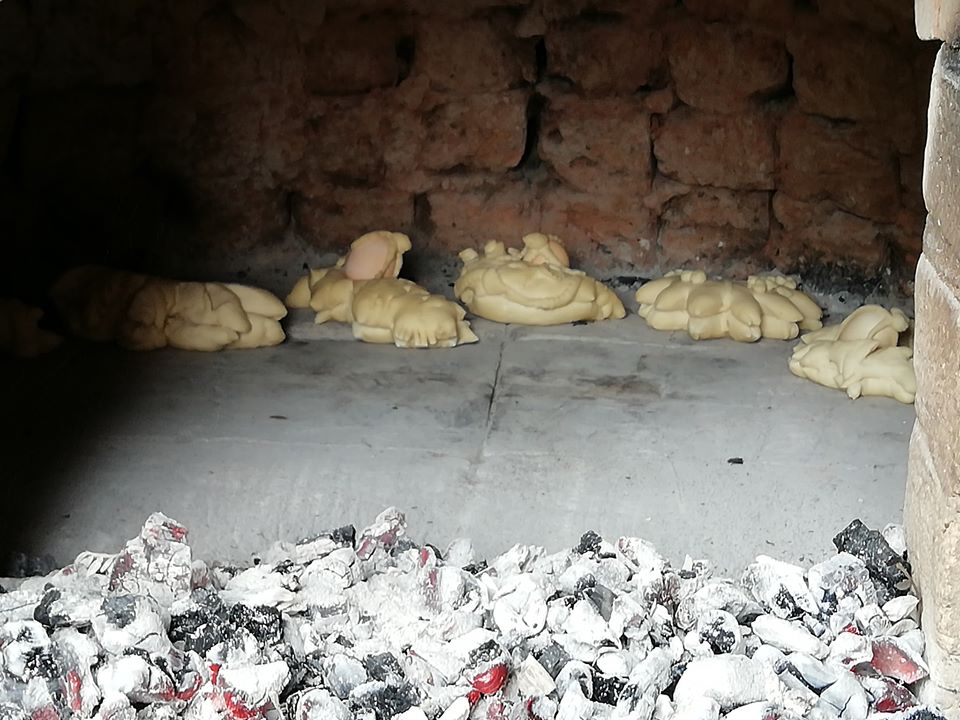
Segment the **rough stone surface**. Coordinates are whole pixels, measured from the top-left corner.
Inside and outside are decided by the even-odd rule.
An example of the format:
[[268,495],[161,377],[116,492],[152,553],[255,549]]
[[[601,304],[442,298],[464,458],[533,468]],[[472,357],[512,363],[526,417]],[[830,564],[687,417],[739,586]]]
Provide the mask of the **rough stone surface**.
[[844,120],[882,121],[891,139],[898,142],[900,151],[907,152],[917,147],[921,138],[919,121],[914,110],[916,86],[909,54],[896,46],[886,45],[850,26],[824,20],[813,23],[802,23],[787,37],[787,46],[793,58],[793,84],[800,109],[806,113]]
[[654,85],[663,78],[663,37],[660,31],[641,24],[637,26],[626,23],[600,22],[578,22],[560,27],[547,35],[546,42],[549,75],[567,78],[585,92],[595,94],[630,94],[645,86]]
[[295,197],[292,209],[293,217],[298,233],[309,243],[319,248],[335,246],[344,247],[362,234],[385,227],[389,227],[401,232],[409,232],[414,223],[414,196],[409,193],[384,189],[329,187],[314,187],[312,194]]
[[499,239],[517,244],[527,228],[536,228],[540,214],[540,202],[535,188],[523,181],[515,181],[509,184],[502,183],[497,186],[467,192],[439,190],[428,194],[430,222],[435,240],[441,247],[456,252],[468,246],[479,247],[489,239]]
[[857,215],[878,220],[893,221],[899,204],[899,167],[885,140],[877,132],[863,126],[840,124],[793,111],[785,117],[779,133],[779,189],[793,197],[806,200],[830,199],[842,208]]
[[793,21],[795,3],[791,0],[684,0],[684,5],[693,13],[704,20],[712,22],[724,21],[731,22],[747,21],[780,29],[787,27]]
[[751,98],[771,94],[785,87],[788,79],[789,61],[782,41],[744,26],[715,23],[690,22],[677,26],[671,36],[669,47],[670,68],[678,96],[685,104],[711,111],[730,112],[742,109]]
[[960,0],[915,0],[916,31],[920,38],[926,40],[939,39],[945,41],[954,41],[960,34]]
[[305,62],[304,85],[308,91],[319,94],[334,95],[346,95],[362,93],[375,88],[393,86],[398,79],[401,67],[396,48],[402,32],[396,24],[386,19],[350,18],[323,23],[314,37],[304,47]]
[[775,122],[770,115],[762,111],[747,112],[733,115],[699,112],[684,107],[676,110],[664,118],[662,127],[654,134],[654,151],[659,164],[659,172],[684,183],[741,189],[773,189],[775,165]]
[[651,163],[650,117],[643,109],[642,103],[630,98],[583,98],[575,96],[559,96],[551,99],[543,115],[539,138],[539,154],[556,175],[575,189],[584,192],[641,195],[649,191],[652,174]]
[[423,20],[417,29],[413,71],[428,77],[433,87],[461,93],[483,93],[504,90],[535,79],[535,60],[533,43],[513,38],[507,23],[487,20],[475,20],[452,22],[435,19]]
[[870,273],[877,273],[884,265],[888,256],[888,247],[880,227],[873,222],[844,211],[830,201],[810,202],[794,199],[780,191],[773,196],[772,209],[779,226],[768,245],[768,254],[777,267],[787,271],[794,271],[817,264],[848,266]]
[[944,45],[939,52],[931,85],[928,138],[926,147],[923,180],[923,195],[933,224],[937,229],[942,243],[952,252],[960,248],[960,201],[957,196],[960,185],[960,154],[957,150],[960,144],[960,53]]

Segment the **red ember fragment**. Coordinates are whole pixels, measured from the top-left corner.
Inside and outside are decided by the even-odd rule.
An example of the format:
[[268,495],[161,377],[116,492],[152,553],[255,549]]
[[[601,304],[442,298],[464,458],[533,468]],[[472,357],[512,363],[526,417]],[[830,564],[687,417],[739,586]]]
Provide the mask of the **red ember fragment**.
[[481,693],[488,695],[495,693],[502,687],[507,677],[507,670],[506,666],[502,664],[498,664],[485,671],[476,676],[471,683],[474,688]]
[[873,652],[872,666],[884,676],[896,679],[908,684],[913,683],[927,676],[927,671],[914,660],[892,640],[888,638],[873,640],[872,646]]
[[888,713],[897,712],[908,708],[913,707],[917,704],[917,700],[909,690],[894,680],[887,678],[880,679],[887,686],[884,694],[877,698],[875,704],[876,711],[882,713]]

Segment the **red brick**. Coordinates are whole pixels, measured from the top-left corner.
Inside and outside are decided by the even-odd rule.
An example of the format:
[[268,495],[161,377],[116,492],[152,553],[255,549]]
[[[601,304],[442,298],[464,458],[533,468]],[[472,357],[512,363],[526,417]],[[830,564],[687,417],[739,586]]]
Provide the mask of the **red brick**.
[[256,252],[279,243],[289,222],[289,215],[285,192],[256,180],[223,179],[191,180],[190,189],[196,214],[193,220],[191,249],[184,248],[185,257],[199,256],[201,260],[205,257],[218,261],[220,267],[233,265],[235,253]]
[[916,115],[916,91],[913,76],[913,58],[899,47],[865,34],[855,27],[843,23],[800,23],[788,37],[787,46],[794,59],[794,87],[800,109],[808,113],[839,119],[881,122],[886,134],[903,153],[919,148],[922,121]]
[[344,246],[366,232],[382,229],[409,232],[413,225],[414,217],[414,198],[412,194],[377,188],[346,188],[319,185],[305,188],[304,193],[296,198],[293,207],[293,217],[298,233],[316,247]]
[[629,98],[583,98],[575,96],[559,96],[550,100],[543,114],[539,138],[539,154],[555,174],[575,189],[586,193],[643,194],[649,190],[652,175],[651,166],[650,118],[640,101]]
[[794,19],[794,0],[683,0],[688,10],[705,21],[716,22],[731,22],[752,21],[760,25],[776,28],[787,28]]
[[786,116],[781,128],[779,165],[780,189],[792,197],[804,200],[832,200],[843,209],[861,216],[888,222],[895,218],[899,205],[899,172],[896,155],[876,128],[859,125],[840,124],[794,112]]
[[588,194],[557,187],[548,187],[541,190],[542,212],[539,224],[539,231],[556,235],[562,239],[578,267],[601,272],[629,268],[654,268],[656,255],[656,218],[650,210],[642,206],[633,195]]
[[715,23],[707,24],[695,21],[676,24],[670,33],[669,52],[670,68],[679,98],[688,105],[708,110],[730,112],[744,109],[750,99],[777,91],[787,85],[789,70],[789,61],[782,41],[744,26]]
[[531,3],[530,12],[538,14],[547,24],[576,18],[588,12],[607,14],[629,15],[633,18],[648,21],[672,7],[674,3],[670,0],[535,0]]
[[433,232],[433,243],[443,250],[455,253],[466,247],[480,247],[489,239],[499,239],[510,245],[519,245],[520,238],[527,233],[537,231],[540,217],[540,202],[535,188],[525,182],[500,183],[494,188],[469,192],[449,191],[434,191],[427,195]]
[[772,233],[767,254],[779,269],[793,271],[817,264],[832,264],[855,269],[867,274],[877,274],[888,263],[888,246],[881,227],[870,221],[843,211],[830,202],[806,202],[794,199],[780,192],[774,194],[772,207],[775,217],[782,226]]
[[509,25],[505,22],[489,19],[458,21],[425,20],[417,27],[414,72],[427,76],[434,88],[464,93],[481,93],[505,90],[536,79],[534,46],[531,41],[514,38]]
[[528,90],[517,90],[483,95],[474,95],[452,100],[431,111],[425,118],[426,136],[420,158],[420,166],[433,170],[445,170],[459,167],[478,170],[505,170],[517,165],[522,158],[526,140],[526,109],[528,101]]
[[626,22],[594,22],[582,21],[564,25],[549,31],[546,37],[547,59],[547,75],[567,78],[585,92],[593,94],[630,94],[643,87],[661,83],[664,73],[663,38],[659,31],[646,25]]
[[404,30],[390,19],[350,18],[325,22],[316,30],[316,34],[304,47],[305,62],[304,85],[309,92],[327,95],[345,95],[361,93],[375,88],[393,86],[399,78],[401,68],[396,46]]
[[693,227],[677,227],[662,225],[659,232],[660,258],[661,268],[668,269],[683,267],[702,269],[708,272],[735,275],[749,274],[757,269],[756,258],[767,238],[750,232],[726,227],[707,226]]
[[744,189],[773,189],[775,164],[774,135],[774,118],[766,112],[755,111],[732,115],[701,112],[683,107],[664,117],[662,128],[654,132],[654,149],[660,172],[669,177],[689,184]]

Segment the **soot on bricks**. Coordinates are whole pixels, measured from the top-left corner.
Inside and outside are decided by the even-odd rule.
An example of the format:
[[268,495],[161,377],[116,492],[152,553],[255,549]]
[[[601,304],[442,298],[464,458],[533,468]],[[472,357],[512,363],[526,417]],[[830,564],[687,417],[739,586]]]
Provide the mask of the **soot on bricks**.
[[928,674],[921,657],[924,647],[901,529],[892,525],[877,533],[854,520],[834,541],[840,553],[806,569],[760,555],[737,580],[713,577],[707,564],[688,557],[675,569],[646,541],[631,536],[608,541],[588,531],[574,548],[551,554],[536,546],[517,545],[488,562],[477,557],[470,540],[454,540],[444,551],[409,539],[404,514],[391,507],[358,534],[351,525],[294,543],[277,543],[247,567],[208,564],[192,556],[185,527],[157,512],[118,555],[81,553],[73,564],[45,576],[3,581],[0,596],[0,718],[252,719],[343,720],[440,719],[569,720],[595,718],[623,720],[765,720],[775,718],[932,720],[940,714],[918,702],[912,688]]

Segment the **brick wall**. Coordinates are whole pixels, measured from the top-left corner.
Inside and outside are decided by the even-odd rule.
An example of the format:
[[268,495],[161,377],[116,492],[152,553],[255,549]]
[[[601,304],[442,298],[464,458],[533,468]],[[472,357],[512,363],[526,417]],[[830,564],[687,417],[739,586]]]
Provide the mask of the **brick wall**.
[[925,689],[926,696],[943,707],[951,718],[960,718],[960,50],[953,44],[960,35],[960,3],[953,0],[917,0],[917,30],[921,37],[948,40],[940,50],[933,75],[930,97],[928,136],[923,177],[923,191],[928,211],[922,253],[917,269],[915,301],[916,312],[915,363],[918,390],[916,402],[917,418],[911,441],[905,519],[914,578],[922,599],[923,626],[927,632],[927,659],[931,668],[931,680]]
[[510,240],[537,229],[564,236],[579,264],[601,272],[647,272],[687,264],[740,273],[773,265],[787,271],[827,268],[853,277],[912,276],[920,245],[924,212],[919,192],[924,108],[933,52],[914,35],[911,9],[900,0],[322,0],[134,0],[106,3],[95,0],[3,0],[0,11],[0,230],[20,261],[36,267],[93,259],[181,274],[241,270],[269,285],[273,268],[295,267],[321,250],[340,249],[355,236],[377,226],[408,231],[426,252],[447,253],[494,236]]

